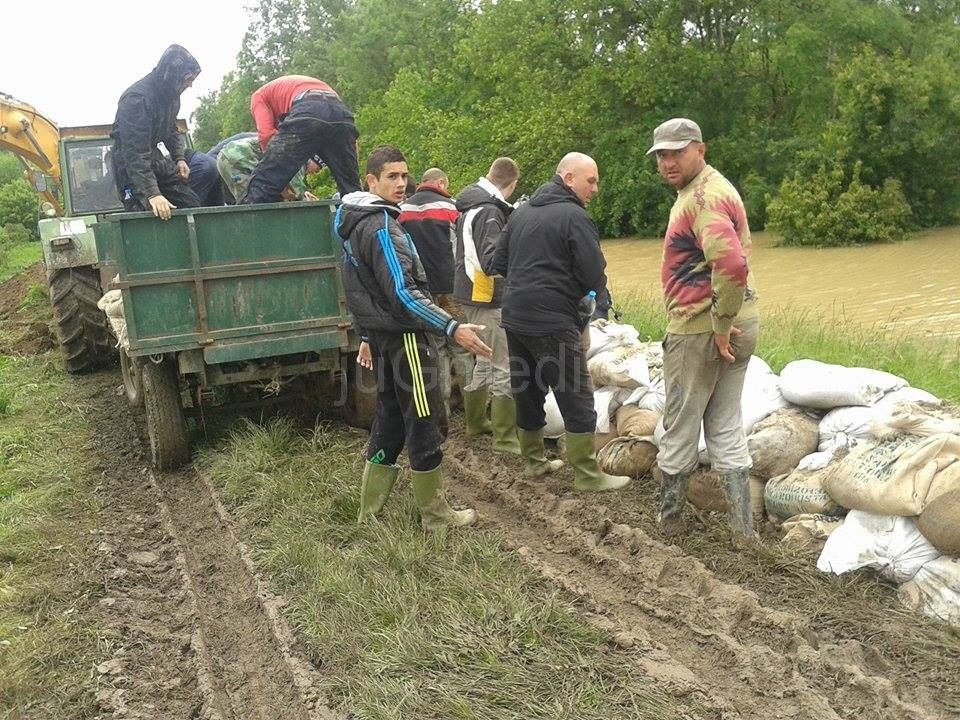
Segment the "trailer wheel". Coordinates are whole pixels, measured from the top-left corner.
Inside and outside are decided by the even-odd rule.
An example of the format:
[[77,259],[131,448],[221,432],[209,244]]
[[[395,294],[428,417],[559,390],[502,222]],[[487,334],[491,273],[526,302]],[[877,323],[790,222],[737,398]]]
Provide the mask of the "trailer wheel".
[[138,362],[128,356],[126,352],[121,347],[120,352],[120,362],[123,381],[123,385],[126,397],[131,407],[139,407],[143,402],[143,396],[142,373],[141,368]]
[[147,430],[150,446],[152,463],[158,470],[171,470],[189,462],[189,452],[183,411],[180,398],[179,379],[174,364],[167,359],[160,363],[149,361],[143,364],[141,373],[143,396],[147,419]]
[[344,420],[348,425],[369,430],[375,417],[377,401],[377,385],[375,373],[368,369],[361,367],[356,361],[356,354],[344,356],[347,386],[344,408]]
[[110,362],[116,357],[106,315],[96,306],[102,294],[98,273],[93,267],[76,267],[56,271],[49,280],[51,302],[53,309],[57,336],[67,371],[71,373],[80,373],[90,371]]

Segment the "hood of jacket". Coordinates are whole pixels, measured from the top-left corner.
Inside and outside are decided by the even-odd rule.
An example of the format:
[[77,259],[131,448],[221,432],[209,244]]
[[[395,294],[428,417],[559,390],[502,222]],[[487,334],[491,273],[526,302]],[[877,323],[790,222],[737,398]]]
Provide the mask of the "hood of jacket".
[[583,208],[583,204],[577,195],[569,188],[564,183],[559,175],[555,175],[552,179],[538,188],[529,200],[530,205],[535,206],[542,206],[565,202],[574,202]]
[[200,73],[201,69],[199,64],[192,54],[180,45],[173,44],[166,49],[157,64],[151,72],[151,76],[156,88],[166,97],[180,96],[180,87],[185,77],[189,75],[196,75]]
[[365,218],[375,214],[382,215],[385,211],[396,220],[400,214],[400,207],[371,192],[365,191],[357,191],[348,194],[342,198],[342,204],[337,213],[336,230],[342,238],[346,238],[356,228],[357,224]]
[[457,197],[455,201],[457,210],[464,213],[475,207],[486,205],[493,205],[498,207],[508,215],[513,209],[511,205],[494,196],[478,184],[473,184],[464,188]]

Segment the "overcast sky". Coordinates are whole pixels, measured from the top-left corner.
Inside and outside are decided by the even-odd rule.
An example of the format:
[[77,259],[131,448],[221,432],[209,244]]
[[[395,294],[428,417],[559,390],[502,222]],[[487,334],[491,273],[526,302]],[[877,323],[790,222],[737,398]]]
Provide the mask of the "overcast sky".
[[28,2],[5,1],[0,17],[0,52],[5,60],[0,67],[0,90],[32,105],[61,126],[112,123],[119,97],[125,88],[152,70],[166,46],[178,42],[195,56],[203,69],[194,85],[181,96],[183,118],[197,108],[200,96],[219,87],[223,75],[234,67],[250,17],[245,0],[194,1],[160,0],[153,2],[101,0],[55,0]]

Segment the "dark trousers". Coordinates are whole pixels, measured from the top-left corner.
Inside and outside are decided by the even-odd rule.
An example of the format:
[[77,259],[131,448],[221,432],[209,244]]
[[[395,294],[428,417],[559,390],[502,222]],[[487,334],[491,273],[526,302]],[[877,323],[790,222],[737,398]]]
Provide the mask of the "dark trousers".
[[358,135],[353,116],[344,104],[337,99],[308,95],[294,103],[290,111],[280,123],[263,156],[250,179],[246,195],[240,202],[248,204],[280,201],[282,190],[311,156],[318,154],[330,170],[341,196],[360,190],[360,181],[356,145]]
[[593,387],[588,371],[579,331],[573,327],[545,336],[532,336],[506,331],[508,348],[510,355],[511,389],[517,405],[517,427],[527,430],[538,430],[545,426],[544,400],[548,391],[552,389],[563,418],[565,429],[572,433],[594,432],[596,428],[596,413],[594,408]]
[[[200,207],[200,200],[192,188],[181,180],[177,172],[175,163],[162,156],[153,160],[151,164],[160,192],[172,205],[179,209]],[[128,194],[122,191],[121,195],[125,210],[129,212],[150,210],[149,199],[139,193],[132,192]]]
[[376,413],[371,429],[366,459],[379,464],[393,464],[406,444],[411,470],[426,471],[436,468],[442,460],[441,444],[446,435],[447,417],[440,388],[437,347],[432,337],[422,332],[388,333],[388,332],[371,333],[369,339],[378,386],[378,397]]
[[206,153],[198,152],[193,152],[187,161],[190,168],[189,185],[197,195],[202,207],[211,207],[224,205],[224,197],[222,189],[222,182],[217,167],[216,159]]

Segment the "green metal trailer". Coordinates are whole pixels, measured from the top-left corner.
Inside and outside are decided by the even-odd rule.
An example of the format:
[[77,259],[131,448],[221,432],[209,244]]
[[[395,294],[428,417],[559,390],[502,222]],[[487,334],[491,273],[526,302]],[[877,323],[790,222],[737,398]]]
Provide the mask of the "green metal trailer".
[[219,386],[256,383],[267,393],[279,391],[294,378],[309,380],[296,384],[300,392],[320,392],[321,388],[339,388],[347,423],[369,427],[376,393],[369,378],[358,374],[355,360],[357,344],[340,279],[341,247],[332,234],[332,202],[304,202],[178,210],[164,223],[148,212],[115,214],[101,218],[95,233],[102,288],[120,290],[128,341],[120,348],[125,390],[130,403],[144,404],[153,463],[160,469],[171,469],[189,460],[185,414],[196,413],[215,398]]

